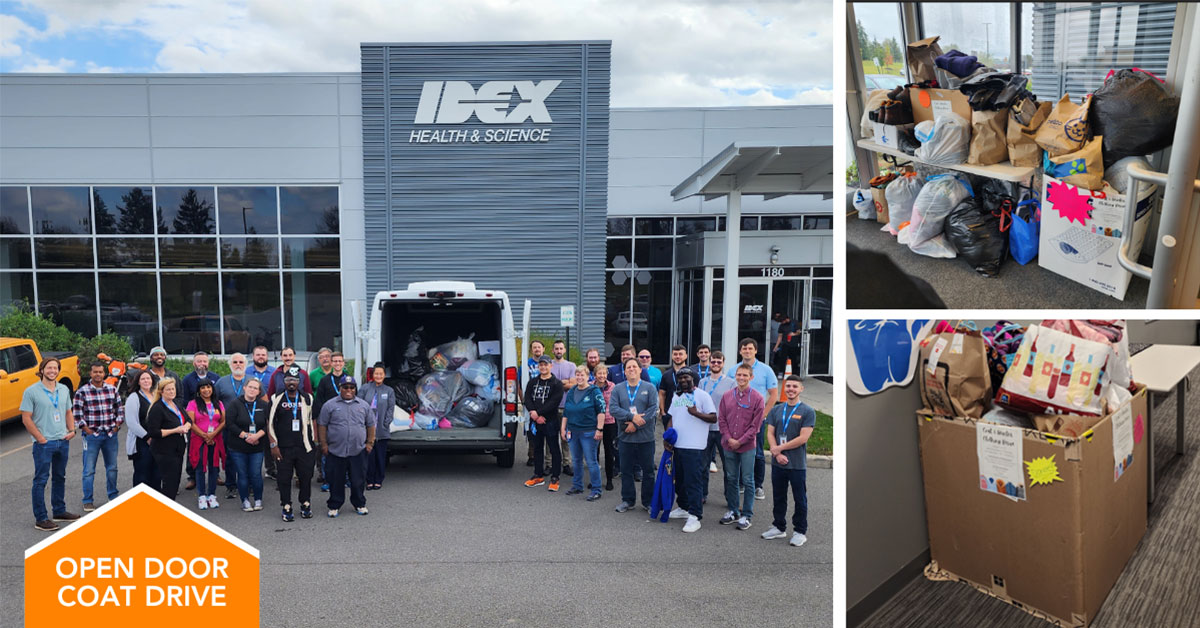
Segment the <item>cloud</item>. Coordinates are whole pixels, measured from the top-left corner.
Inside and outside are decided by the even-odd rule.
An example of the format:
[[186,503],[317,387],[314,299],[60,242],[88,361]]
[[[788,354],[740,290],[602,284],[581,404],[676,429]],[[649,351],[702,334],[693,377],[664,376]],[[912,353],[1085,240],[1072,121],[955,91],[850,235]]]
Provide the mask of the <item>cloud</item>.
[[51,61],[35,56],[28,56],[21,66],[14,71],[24,73],[64,73],[73,71],[77,65],[74,60],[64,58],[60,58],[56,61]]
[[19,5],[22,12],[44,16],[45,28],[37,29],[13,16],[25,27],[0,49],[30,52],[49,58],[60,56],[51,45],[88,33],[123,33],[145,43],[146,68],[120,59],[75,58],[81,68],[129,67],[133,72],[273,72],[358,71],[361,41],[505,41],[581,39],[612,40],[612,106],[682,106],[810,102],[832,88],[832,6],[825,0],[704,1],[579,0],[569,3],[546,0],[445,0],[429,3],[364,0],[333,2],[326,0],[182,0],[150,4],[129,0],[29,0]]

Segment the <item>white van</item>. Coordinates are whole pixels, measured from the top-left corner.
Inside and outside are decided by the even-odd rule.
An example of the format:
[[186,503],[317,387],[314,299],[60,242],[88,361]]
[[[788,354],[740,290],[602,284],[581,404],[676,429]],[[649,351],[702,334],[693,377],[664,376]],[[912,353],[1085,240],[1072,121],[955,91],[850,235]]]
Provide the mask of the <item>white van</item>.
[[[370,366],[381,360],[387,367],[388,382],[403,362],[409,336],[420,327],[429,348],[473,335],[474,342],[499,347],[502,402],[495,404],[495,414],[486,427],[436,430],[412,429],[390,433],[389,453],[486,453],[495,454],[499,467],[513,467],[516,436],[521,429],[518,405],[519,368],[513,316],[507,294],[501,291],[475,289],[474,283],[451,281],[409,283],[407,290],[380,292],[375,296],[366,333],[359,335],[365,342],[365,350],[355,369],[359,377]],[[530,301],[525,300],[521,339],[528,338]]]

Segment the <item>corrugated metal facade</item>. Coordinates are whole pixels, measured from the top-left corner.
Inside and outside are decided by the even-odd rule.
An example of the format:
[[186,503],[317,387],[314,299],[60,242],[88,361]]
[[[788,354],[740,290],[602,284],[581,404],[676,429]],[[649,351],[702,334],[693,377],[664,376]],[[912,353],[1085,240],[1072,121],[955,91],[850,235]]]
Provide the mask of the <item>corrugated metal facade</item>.
[[[518,314],[523,298],[533,299],[533,328],[558,328],[560,305],[575,305],[577,322],[572,341],[590,345],[602,343],[604,299],[604,260],[606,228],[609,120],[610,42],[548,42],[489,44],[362,44],[361,49],[366,282],[368,298],[377,291],[402,287],[413,281],[443,279],[473,281],[479,286],[507,291]],[[553,123],[483,124],[474,115],[461,124],[415,124],[417,109],[425,81],[468,81],[476,90],[486,81],[548,81],[562,81],[544,101]],[[548,142],[475,143],[470,141],[437,144],[409,142],[413,131],[465,130],[469,132],[513,128],[551,128]]]

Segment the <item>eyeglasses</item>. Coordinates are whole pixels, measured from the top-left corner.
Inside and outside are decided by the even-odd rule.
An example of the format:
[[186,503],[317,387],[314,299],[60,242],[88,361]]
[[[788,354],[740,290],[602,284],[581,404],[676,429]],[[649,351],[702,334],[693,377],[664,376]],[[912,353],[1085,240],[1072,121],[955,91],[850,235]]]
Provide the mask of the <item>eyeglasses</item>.
[[640,354],[639,359],[651,359],[652,356],[648,355],[641,355]]

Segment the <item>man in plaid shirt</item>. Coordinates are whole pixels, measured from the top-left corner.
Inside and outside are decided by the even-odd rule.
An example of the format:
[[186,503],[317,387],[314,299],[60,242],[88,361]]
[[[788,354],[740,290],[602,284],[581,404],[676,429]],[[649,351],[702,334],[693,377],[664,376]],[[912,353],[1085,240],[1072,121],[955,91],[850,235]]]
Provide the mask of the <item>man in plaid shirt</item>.
[[93,496],[94,476],[98,455],[103,454],[105,467],[107,496],[110,501],[118,495],[117,479],[118,432],[124,420],[118,390],[105,382],[106,367],[97,361],[90,364],[90,381],[75,392],[72,409],[76,424],[82,428],[84,437],[82,484],[83,490],[83,511],[94,511]]

